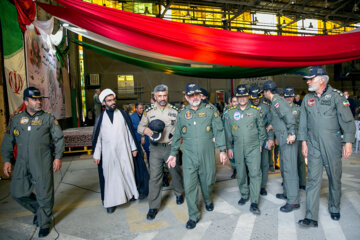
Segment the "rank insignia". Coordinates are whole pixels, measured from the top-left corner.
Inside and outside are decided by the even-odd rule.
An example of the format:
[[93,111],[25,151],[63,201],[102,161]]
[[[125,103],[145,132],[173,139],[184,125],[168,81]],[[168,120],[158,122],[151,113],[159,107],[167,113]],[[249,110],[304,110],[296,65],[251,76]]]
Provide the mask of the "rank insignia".
[[308,106],[310,107],[314,106],[316,101],[315,102],[315,98],[310,98],[307,103]]
[[349,101],[348,100],[344,100],[346,101],[343,101],[343,105],[346,107],[350,105]]
[[206,117],[206,113],[204,112],[200,112],[196,115],[200,118]]
[[185,118],[187,119],[191,119],[192,117],[192,113],[188,111],[185,113]]
[[233,130],[237,130],[237,125],[233,125],[232,129],[233,127]]
[[147,114],[145,111],[143,114],[146,118]]
[[217,111],[214,112],[214,116],[216,119],[219,115]]
[[325,97],[325,100],[330,100],[331,99],[331,95],[330,94],[326,94],[328,95],[325,95],[324,99]]
[[279,106],[279,103],[277,103],[273,106],[276,108],[280,107]]
[[187,130],[188,129],[184,126],[182,129],[182,133],[185,134]]
[[172,117],[176,118],[176,113],[168,113],[169,118],[170,117]]
[[234,119],[236,120],[240,120],[241,116],[242,115],[238,112],[235,112],[234,115]]
[[19,130],[16,129],[15,128],[13,132],[15,136],[19,136],[20,134]]
[[207,126],[206,129],[207,132],[210,132],[211,128],[210,126]]
[[29,118],[28,117],[24,117],[20,119],[20,124],[24,125],[28,123],[29,122]]

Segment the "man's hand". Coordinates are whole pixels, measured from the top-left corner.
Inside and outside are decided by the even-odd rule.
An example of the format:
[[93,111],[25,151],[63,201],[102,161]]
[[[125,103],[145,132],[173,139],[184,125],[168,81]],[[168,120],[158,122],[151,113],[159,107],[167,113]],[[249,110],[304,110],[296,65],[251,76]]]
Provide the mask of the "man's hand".
[[153,135],[153,131],[149,128],[146,127],[144,131],[144,134],[150,137]]
[[228,154],[229,159],[233,159],[233,150],[232,149],[228,149],[227,152],[227,156]]
[[61,160],[59,159],[54,159],[53,164],[53,171],[56,172],[61,168],[62,164]]
[[142,136],[141,139],[141,145],[144,145],[145,143],[145,136]]
[[274,144],[274,141],[272,140],[268,140],[267,144],[268,142],[267,146],[268,144],[268,149],[270,150]]
[[95,159],[94,157],[94,163],[98,165],[100,163],[100,159]]
[[220,161],[224,166],[225,162],[226,164],[227,158],[226,152],[220,152]]
[[168,164],[168,168],[174,168],[176,165],[176,157],[175,156],[171,156],[171,154],[166,162]]
[[294,143],[296,139],[296,135],[295,134],[293,135],[288,135],[287,140],[287,144],[293,144]]
[[137,156],[137,151],[135,150],[136,151],[132,151],[132,156],[135,157]]
[[343,158],[346,159],[351,156],[352,152],[352,143],[348,142],[343,146]]
[[266,130],[268,134],[270,130],[273,130],[273,127],[270,123],[266,129]]
[[5,162],[3,167],[3,171],[5,175],[5,176],[10,177],[11,169],[11,163],[9,162]]
[[260,152],[262,152],[262,146],[260,146]]
[[307,158],[308,153],[308,149],[307,142],[306,141],[302,141],[302,153],[305,159],[306,158]]
[[277,137],[275,140],[275,145],[277,145],[278,147],[279,143]]

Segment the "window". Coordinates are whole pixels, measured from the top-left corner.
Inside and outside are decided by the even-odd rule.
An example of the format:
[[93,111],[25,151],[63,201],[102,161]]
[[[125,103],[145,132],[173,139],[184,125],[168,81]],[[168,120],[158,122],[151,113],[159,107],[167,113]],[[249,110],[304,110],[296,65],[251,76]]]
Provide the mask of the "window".
[[118,90],[118,95],[130,94],[134,94],[134,76],[132,75],[119,75],[117,76]]

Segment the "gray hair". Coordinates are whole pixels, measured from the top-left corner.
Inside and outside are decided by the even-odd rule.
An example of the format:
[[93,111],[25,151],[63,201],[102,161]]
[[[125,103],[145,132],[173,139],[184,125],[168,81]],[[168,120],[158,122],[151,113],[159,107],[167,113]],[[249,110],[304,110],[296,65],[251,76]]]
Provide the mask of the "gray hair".
[[168,87],[166,85],[162,84],[158,85],[154,88],[154,96],[156,96],[157,92],[161,92],[165,91],[168,92]]
[[328,84],[329,80],[329,76],[327,75],[319,75],[319,77],[323,78],[326,84]]

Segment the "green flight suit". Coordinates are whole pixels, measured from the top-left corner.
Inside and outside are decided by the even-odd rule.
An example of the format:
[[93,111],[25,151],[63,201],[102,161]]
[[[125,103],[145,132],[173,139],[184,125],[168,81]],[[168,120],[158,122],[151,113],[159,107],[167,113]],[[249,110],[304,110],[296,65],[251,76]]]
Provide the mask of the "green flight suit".
[[[62,130],[54,116],[49,113],[41,111],[36,112],[32,117],[25,110],[12,117],[3,140],[1,150],[4,162],[10,162],[13,155],[13,150],[15,143],[17,146],[17,158],[12,177],[10,188],[11,196],[21,205],[33,213],[36,214],[40,228],[49,228],[51,221],[52,210],[54,203],[53,168],[53,152],[51,146],[53,141],[55,145],[55,158],[61,158],[64,151],[64,142]],[[32,192],[35,188],[36,195]]]
[[216,178],[215,149],[215,145],[212,139],[215,137],[216,147],[222,151],[226,150],[223,126],[219,113],[214,107],[208,104],[202,103],[196,111],[190,108],[190,105],[186,106],[185,109],[178,114],[176,127],[171,146],[171,156],[177,156],[181,144],[180,139],[183,138],[182,147],[182,154],[183,152],[182,163],[185,194],[188,208],[189,218],[196,222],[200,217],[200,213],[197,206],[198,202],[198,181],[200,183],[203,199],[206,205],[210,205],[212,201],[211,197],[213,188]]
[[[229,110],[229,109],[232,107],[226,107],[223,114],[223,118],[224,128],[225,126],[225,119],[229,116],[227,115]],[[232,169],[236,169],[236,165],[234,155],[232,159],[229,159],[229,160],[231,164]]]
[[[302,154],[302,142],[298,140],[297,139],[295,144],[299,145],[298,146],[298,150],[297,163],[298,168],[299,184],[301,186],[305,186],[306,184],[306,171],[305,160]],[[293,104],[291,107],[292,113],[294,115],[296,122],[296,136],[298,133],[299,124],[300,118],[300,106],[294,103]]]
[[318,221],[319,201],[323,170],[324,166],[329,180],[329,197],[328,208],[331,213],[340,213],[341,186],[342,164],[341,160],[342,156],[342,143],[353,143],[355,140],[355,133],[356,129],[352,113],[349,107],[349,103],[340,91],[335,89],[328,85],[319,99],[316,93],[309,93],[304,97],[301,108],[299,133],[297,138],[301,141],[306,141],[308,148],[308,182],[306,188],[306,218]]
[[287,203],[292,204],[299,204],[299,181],[297,167],[297,154],[298,146],[296,142],[292,144],[287,144],[287,139],[288,135],[296,135],[296,123],[295,118],[288,103],[285,99],[276,94],[275,93],[271,102],[272,124],[275,134],[279,144],[280,152],[280,165],[283,178],[283,185],[284,193],[287,197]]
[[268,179],[269,161],[270,163],[271,150],[270,150],[266,148],[266,144],[268,140],[274,140],[274,134],[273,130],[270,130],[267,134],[266,129],[271,123],[271,118],[272,120],[269,104],[261,101],[257,107],[259,108],[262,113],[266,138],[263,145],[262,144],[261,161],[261,167],[262,175],[261,188],[266,188],[266,186]]
[[246,166],[248,167],[250,180],[250,197],[252,203],[258,203],[259,199],[261,180],[261,171],[260,167],[261,157],[260,146],[263,146],[266,135],[261,111],[256,107],[248,104],[244,110],[241,110],[239,106],[234,107],[230,109],[225,120],[225,132],[227,149],[234,149],[234,153],[237,171],[237,179],[239,188],[242,198],[249,199],[249,190],[246,170]]

